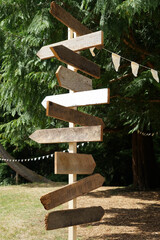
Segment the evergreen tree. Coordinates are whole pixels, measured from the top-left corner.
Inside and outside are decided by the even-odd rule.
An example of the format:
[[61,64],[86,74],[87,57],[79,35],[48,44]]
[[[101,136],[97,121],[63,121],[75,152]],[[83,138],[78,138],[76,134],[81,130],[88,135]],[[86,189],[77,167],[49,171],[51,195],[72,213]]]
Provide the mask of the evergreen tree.
[[[100,50],[95,50],[96,58],[92,57],[88,50],[81,53],[101,66],[101,79],[92,81],[94,88],[110,87],[111,93],[111,103],[107,106],[101,106],[81,108],[79,109],[103,118],[105,122],[106,126],[105,132],[118,131],[124,132],[128,140],[127,134],[133,134],[133,167],[134,185],[143,189],[151,187],[156,185],[155,161],[151,136],[145,136],[138,134],[141,132],[154,134],[158,132],[160,127],[158,120],[160,110],[159,106],[160,100],[160,85],[153,78],[149,69],[140,67],[138,77],[134,77],[131,71],[130,62],[121,59],[121,65],[118,72],[114,71],[110,52],[114,52],[126,58],[153,69],[159,69],[158,65],[159,61],[159,43],[158,41],[160,33],[159,28],[159,18],[160,4],[158,0],[131,0],[107,0],[109,1],[101,0],[66,0],[57,2],[79,20],[93,31],[104,30],[104,49]],[[0,99],[1,117],[0,132],[1,142],[4,145],[9,143],[14,147],[15,151],[21,150],[26,146],[38,146],[27,138],[36,129],[65,126],[65,123],[46,117],[41,102],[46,95],[57,94],[66,90],[57,87],[57,81],[55,77],[55,72],[59,64],[56,59],[46,60],[40,61],[36,56],[36,52],[43,46],[55,42],[61,41],[67,38],[67,28],[51,16],[49,12],[50,2],[44,0],[40,1],[8,0],[0,0],[0,38],[1,42],[0,47],[0,63],[1,67],[0,74]],[[106,147],[110,136],[106,134],[103,144],[86,144],[86,151],[97,149],[102,158],[108,154]],[[103,159],[103,167],[105,162]]]
[[[99,60],[103,69],[102,86],[109,86],[111,90],[111,102],[105,113],[106,124],[108,128],[115,128],[122,129],[133,135],[132,142],[132,159],[134,186],[143,189],[154,187],[157,185],[157,174],[152,139],[152,135],[156,134],[160,130],[159,119],[160,110],[159,106],[160,102],[160,84],[155,81],[152,76],[150,70],[140,66],[138,77],[134,77],[131,71],[130,62],[125,60],[121,60],[121,66],[118,72],[115,72],[111,63],[111,57],[108,51],[102,50],[99,56]],[[159,70],[159,44],[158,40],[160,36],[159,25],[159,18],[160,4],[158,0],[152,1],[128,1],[114,0],[106,1],[102,0],[94,1],[86,1],[83,2],[83,9],[90,9],[90,22],[95,22],[94,18],[99,16],[100,26],[104,31],[105,35],[105,48],[122,56],[127,59],[129,59],[147,67]],[[99,86],[99,81],[96,85]]]

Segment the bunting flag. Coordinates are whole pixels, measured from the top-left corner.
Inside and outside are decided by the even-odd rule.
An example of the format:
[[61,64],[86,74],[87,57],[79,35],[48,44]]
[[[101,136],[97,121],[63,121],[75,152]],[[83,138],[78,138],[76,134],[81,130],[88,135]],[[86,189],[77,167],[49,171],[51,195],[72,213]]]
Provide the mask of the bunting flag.
[[48,155],[37,157],[26,159],[8,159],[0,158],[0,161],[11,162],[23,162],[26,161],[24,162],[29,161],[35,161],[47,158],[51,157],[51,159],[54,155],[55,154],[50,154]]
[[131,67],[133,75],[136,77],[137,77],[139,66],[139,64],[135,62],[132,61],[131,63]]
[[121,56],[117,54],[112,52],[109,50],[105,48],[102,49],[111,54],[113,64],[116,71],[118,71],[120,64],[120,62],[121,58],[131,63],[132,74],[133,74],[136,78],[138,73],[139,67],[140,67],[150,70],[152,74],[152,76],[159,84],[159,77],[158,75],[160,71],[155,70],[141,64],[139,64],[135,62]]
[[156,70],[152,69],[151,68],[151,72],[154,79],[159,83],[159,81],[158,72]]
[[116,71],[118,71],[120,64],[120,58],[122,58],[118,55],[114,53],[112,53],[112,60]]

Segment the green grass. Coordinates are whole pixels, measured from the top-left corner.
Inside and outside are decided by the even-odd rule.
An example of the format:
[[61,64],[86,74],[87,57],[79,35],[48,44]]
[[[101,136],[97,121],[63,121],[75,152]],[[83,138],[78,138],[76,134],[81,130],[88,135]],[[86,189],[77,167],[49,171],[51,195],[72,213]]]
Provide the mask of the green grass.
[[[39,200],[41,196],[49,192],[57,189],[57,187],[41,184],[25,184],[27,185],[11,186],[0,186],[0,240],[54,240],[52,239],[59,240],[67,240],[68,231],[67,228],[63,229],[59,229],[52,231],[46,231],[44,221],[45,216],[48,212],[43,207]],[[67,209],[67,204],[65,204],[55,209]]]

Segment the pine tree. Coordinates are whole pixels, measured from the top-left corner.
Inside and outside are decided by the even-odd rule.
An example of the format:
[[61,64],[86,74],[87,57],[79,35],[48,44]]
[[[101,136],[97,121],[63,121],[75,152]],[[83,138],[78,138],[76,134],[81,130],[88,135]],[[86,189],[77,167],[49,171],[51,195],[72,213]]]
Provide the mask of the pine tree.
[[[152,136],[156,134],[160,130],[159,119],[160,110],[159,106],[160,102],[160,85],[153,78],[150,70],[140,66],[138,77],[134,77],[131,71],[130,62],[121,58],[121,66],[118,72],[115,72],[111,63],[111,54],[103,49],[99,55],[99,60],[103,69],[102,86],[108,86],[111,90],[111,103],[104,114],[105,114],[106,123],[108,128],[113,128],[122,129],[133,135],[132,142],[132,164],[133,170],[134,186],[143,189],[154,187],[157,185],[157,173],[153,147]],[[99,18],[100,26],[103,30],[105,34],[105,48],[124,57],[147,67],[159,70],[159,44],[158,40],[160,36],[159,25],[159,21],[160,4],[158,0],[152,1],[131,1],[111,0],[109,1],[99,0],[97,1],[83,1],[83,8],[91,11],[90,17],[94,20]]]
[[[111,59],[111,52],[114,52],[124,57],[147,67],[159,70],[159,39],[160,35],[159,26],[159,21],[160,4],[158,0],[131,0],[107,0],[109,1],[101,0],[66,0],[57,2],[79,20],[93,31],[103,29],[105,38],[104,41],[104,49],[95,51],[97,57],[93,58],[88,50],[81,53],[86,56],[101,66],[101,79],[93,82],[94,88],[110,87],[111,93],[111,103],[107,106],[90,107],[82,108],[81,110],[94,114],[104,119],[106,126],[105,132],[113,132],[120,131],[126,133],[126,139],[128,134],[133,134],[133,167],[134,185],[142,189],[148,188],[156,185],[155,161],[152,140],[152,136],[146,136],[140,135],[140,132],[147,134],[155,134],[160,131],[160,127],[158,119],[160,111],[159,105],[160,101],[160,85],[153,78],[149,69],[144,68],[140,66],[138,77],[134,77],[131,71],[130,62],[121,59],[121,65],[118,72],[115,71]],[[30,1],[19,0],[11,1],[0,0],[0,64],[1,68],[0,73],[0,95],[1,121],[0,128],[1,144],[9,143],[15,148],[22,149],[27,145],[35,145],[27,137],[38,128],[44,128],[64,126],[66,124],[46,117],[44,110],[41,106],[41,102],[46,95],[57,94],[66,90],[57,87],[55,74],[58,64],[56,59],[41,61],[36,57],[36,52],[43,46],[51,43],[60,41],[67,38],[67,31],[65,26],[54,19],[49,12],[49,2],[44,0],[40,1]],[[94,150],[96,145],[100,155],[101,154],[107,155],[106,143],[109,136],[106,133],[104,144],[94,145],[91,143],[88,147],[90,151]]]

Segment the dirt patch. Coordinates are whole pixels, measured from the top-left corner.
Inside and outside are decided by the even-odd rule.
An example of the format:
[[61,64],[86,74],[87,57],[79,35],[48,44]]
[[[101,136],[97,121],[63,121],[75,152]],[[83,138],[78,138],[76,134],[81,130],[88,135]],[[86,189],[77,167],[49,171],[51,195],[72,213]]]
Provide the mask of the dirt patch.
[[97,190],[90,193],[85,196],[78,198],[78,207],[101,206],[105,209],[105,214],[103,218],[100,222],[78,226],[78,235],[80,239],[87,240],[124,240],[160,240],[160,191],[137,192],[128,190],[128,189],[117,187],[102,187]]

